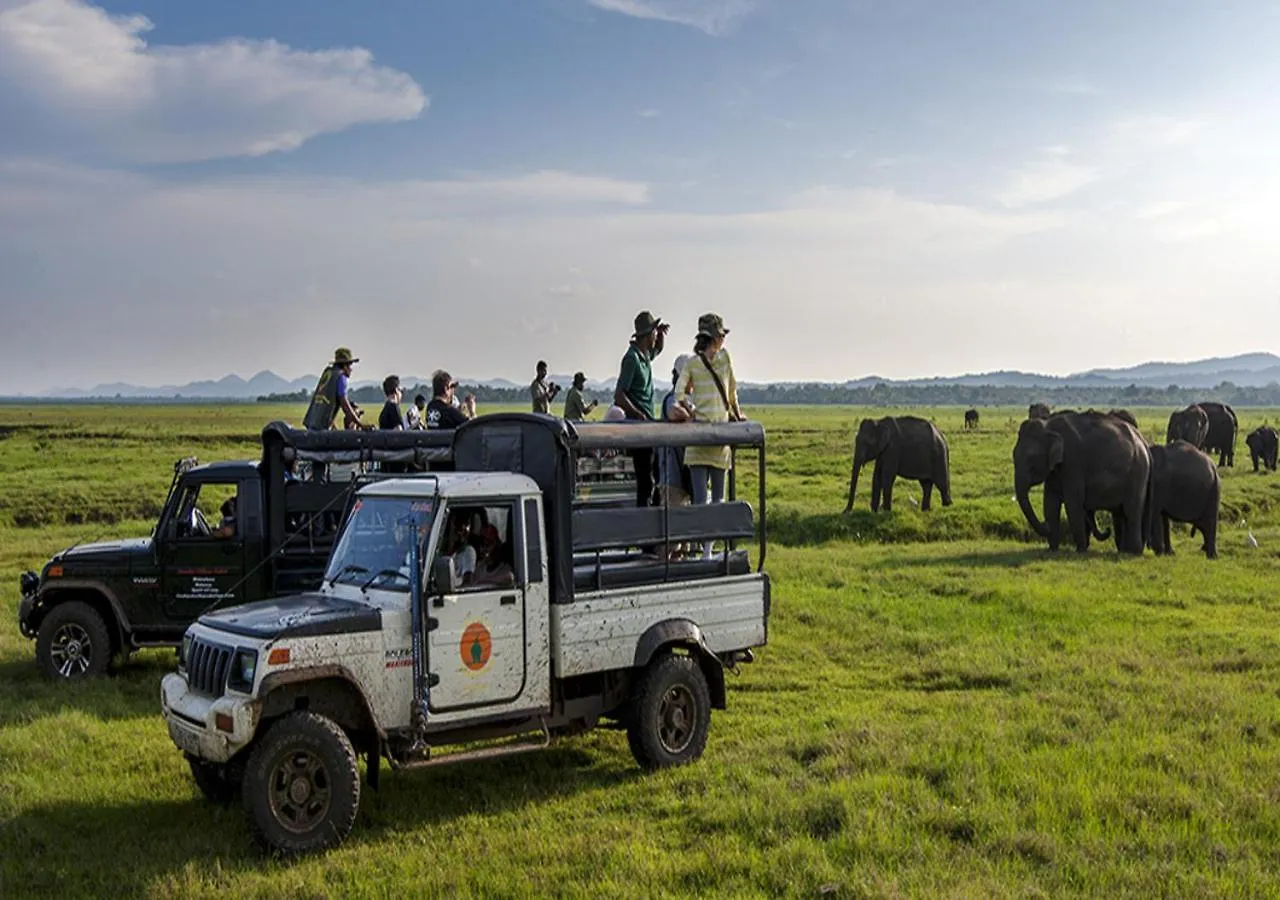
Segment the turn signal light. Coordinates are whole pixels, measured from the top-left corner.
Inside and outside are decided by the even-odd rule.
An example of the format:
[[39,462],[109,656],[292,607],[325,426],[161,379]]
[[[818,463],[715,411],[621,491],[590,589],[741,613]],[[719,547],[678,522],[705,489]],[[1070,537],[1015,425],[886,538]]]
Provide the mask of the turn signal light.
[[46,573],[47,577],[61,577],[64,572],[63,566],[57,565],[59,566],[51,566]]
[[268,659],[268,665],[282,665],[290,662],[290,649],[287,647],[279,647],[271,650]]
[[231,715],[223,713],[215,713],[215,725],[218,730],[229,733],[234,732],[234,722]]

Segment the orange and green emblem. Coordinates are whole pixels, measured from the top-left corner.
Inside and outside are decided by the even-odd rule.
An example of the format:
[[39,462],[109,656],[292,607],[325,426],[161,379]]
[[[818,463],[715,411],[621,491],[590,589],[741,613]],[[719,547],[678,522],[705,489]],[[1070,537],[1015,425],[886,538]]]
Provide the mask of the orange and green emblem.
[[491,652],[491,638],[489,630],[482,624],[478,622],[473,622],[464,630],[460,644],[460,652],[463,663],[470,671],[478,671],[484,668],[489,660]]

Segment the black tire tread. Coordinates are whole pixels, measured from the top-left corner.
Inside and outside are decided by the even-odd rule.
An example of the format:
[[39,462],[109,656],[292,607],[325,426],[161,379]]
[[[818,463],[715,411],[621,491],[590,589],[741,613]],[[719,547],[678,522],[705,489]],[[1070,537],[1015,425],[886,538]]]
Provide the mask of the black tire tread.
[[[349,834],[358,813],[361,789],[356,753],[347,735],[335,721],[315,713],[298,711],[278,719],[259,740],[251,751],[243,780],[242,799],[254,840],[261,848],[280,856],[289,856],[329,849],[342,843]],[[271,762],[283,747],[300,740],[310,744],[313,751],[327,755],[334,787],[327,832],[301,838],[273,825],[264,787],[270,777]],[[347,784],[339,784],[345,777]]]
[[[697,659],[691,655],[666,654],[653,660],[644,671],[634,693],[627,726],[628,744],[633,756],[641,767],[650,771],[689,763],[700,757],[705,748],[709,732],[711,702],[707,680]],[[683,683],[692,690],[697,706],[697,722],[695,734],[689,745],[680,754],[671,754],[662,745],[654,726],[662,696],[675,683]]]
[[[38,630],[36,651],[39,668],[47,678],[70,681],[96,677],[106,674],[113,657],[110,635],[101,615],[89,604],[79,601],[69,601],[56,606],[46,614]],[[89,634],[94,651],[88,670],[81,675],[65,678],[54,669],[50,654],[53,633],[62,625],[71,621],[78,622]]]

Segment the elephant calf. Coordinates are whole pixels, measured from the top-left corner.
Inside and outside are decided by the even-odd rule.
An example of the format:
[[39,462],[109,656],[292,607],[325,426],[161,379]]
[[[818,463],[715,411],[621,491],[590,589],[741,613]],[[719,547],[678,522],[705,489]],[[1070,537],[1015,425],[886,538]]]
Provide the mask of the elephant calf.
[[1190,522],[1204,537],[1203,549],[1208,559],[1216,558],[1216,537],[1220,500],[1220,480],[1217,468],[1211,458],[1188,442],[1177,439],[1166,446],[1151,446],[1152,466],[1152,488],[1148,524],[1149,545],[1156,554],[1171,554],[1170,521]]
[[1280,443],[1276,429],[1265,425],[1258,428],[1247,436],[1246,443],[1249,449],[1254,471],[1258,472],[1260,461],[1267,470],[1275,471],[1277,467],[1278,444]]
[[860,468],[874,459],[871,505],[872,512],[879,511],[882,491],[885,511],[891,510],[894,480],[899,477],[919,480],[923,490],[922,510],[930,510],[933,486],[937,485],[944,506],[951,505],[948,445],[939,430],[929,421],[917,417],[904,416],[862,420],[856,437],[846,513],[852,509]]

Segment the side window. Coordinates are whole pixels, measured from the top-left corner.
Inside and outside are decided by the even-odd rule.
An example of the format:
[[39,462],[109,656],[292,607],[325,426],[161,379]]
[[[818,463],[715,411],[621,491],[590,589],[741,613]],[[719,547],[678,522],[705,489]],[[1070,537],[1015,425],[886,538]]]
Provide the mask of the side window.
[[538,513],[538,503],[531,499],[524,502],[524,530],[526,537],[526,544],[527,562],[526,566],[527,580],[530,584],[543,581],[543,573],[540,523]]
[[181,540],[218,539],[234,538],[238,533],[237,518],[237,501],[238,487],[236,483],[197,483],[184,486],[175,510],[176,537]]
[[451,506],[442,551],[452,556],[461,591],[487,591],[516,586],[514,551],[514,506],[506,503],[477,506]]

